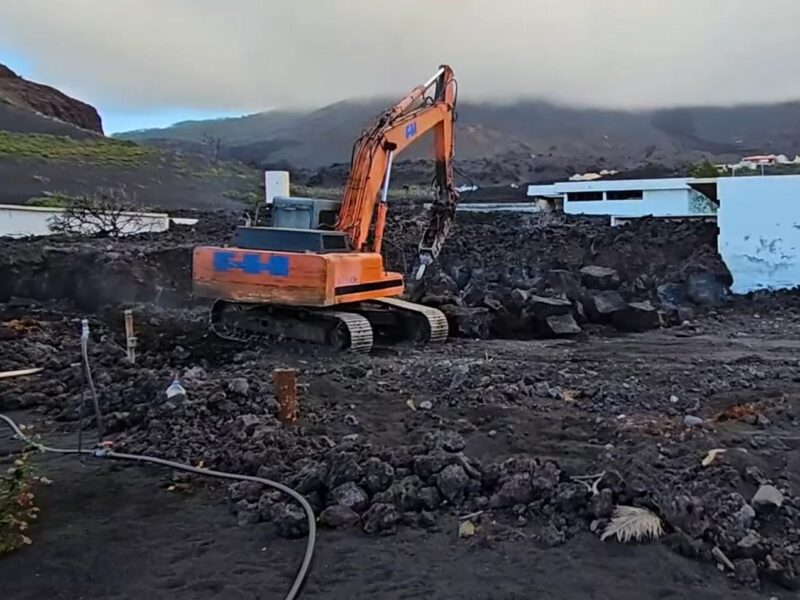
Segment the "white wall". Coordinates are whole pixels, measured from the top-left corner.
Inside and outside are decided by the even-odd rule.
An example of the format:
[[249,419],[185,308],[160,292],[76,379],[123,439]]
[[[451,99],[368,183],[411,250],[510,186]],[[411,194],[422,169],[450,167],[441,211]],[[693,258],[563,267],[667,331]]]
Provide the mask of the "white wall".
[[[547,185],[532,185],[528,187],[528,195],[535,197],[550,197],[558,195],[564,198],[564,212],[571,214],[599,215],[628,218],[642,217],[648,215],[670,217],[676,217],[713,214],[713,207],[706,202],[696,202],[695,197],[700,195],[690,187],[691,178],[667,178],[662,179],[628,180],[606,180],[571,182],[563,182]],[[634,200],[606,200],[609,191],[643,191],[642,199]],[[569,194],[576,192],[593,192],[603,194],[604,200],[592,201],[569,201]]]
[[[50,228],[50,220],[55,216],[61,213],[63,209],[39,207],[8,205],[0,205],[0,236],[19,237],[53,234]],[[161,232],[169,229],[169,215],[161,213],[124,213],[127,218],[122,225],[123,232],[128,233]]]
[[564,203],[564,212],[569,214],[606,215],[624,217],[641,217],[649,215],[660,216],[689,216],[689,188],[683,189],[644,190],[642,200],[570,201],[567,194]]
[[755,177],[720,178],[717,183],[720,202],[718,221],[720,232],[718,243],[719,251],[734,278],[733,292],[744,293],[761,289],[773,289],[790,288],[800,285],[800,176],[768,176]]

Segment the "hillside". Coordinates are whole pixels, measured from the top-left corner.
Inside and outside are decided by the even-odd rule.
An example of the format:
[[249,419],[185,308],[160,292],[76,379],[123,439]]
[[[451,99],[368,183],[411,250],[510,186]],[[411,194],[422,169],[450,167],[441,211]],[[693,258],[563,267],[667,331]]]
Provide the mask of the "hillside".
[[[81,129],[99,134],[103,133],[101,118],[95,108],[81,101],[71,97],[52,87],[29,81],[19,76],[9,68],[0,63],[0,102],[12,107],[54,119]],[[25,123],[15,125],[13,120],[3,119],[5,128],[15,127],[19,131],[26,127]]]
[[103,136],[100,116],[94,107],[68,96],[53,88],[22,79],[0,64],[0,200],[0,204],[46,204],[51,202],[64,202],[64,198],[90,194],[106,188],[124,188],[132,204],[148,208],[179,209],[221,209],[240,210],[246,203],[261,196],[259,172],[240,163],[183,151],[179,148],[158,148]]
[[[541,101],[526,101],[506,104],[460,103],[457,133],[457,158],[472,173],[484,178],[501,171],[498,181],[527,181],[561,177],[583,170],[603,167],[629,171],[652,163],[670,170],[706,157],[729,161],[749,152],[775,152],[792,154],[800,152],[800,103],[725,107],[701,107],[632,112],[619,110],[564,107]],[[278,165],[314,170],[349,161],[351,147],[358,134],[391,101],[344,101],[313,111],[273,111],[229,119],[180,123],[168,128],[125,133],[121,138],[154,144],[196,144],[212,138],[221,142],[223,155],[262,167]],[[429,157],[429,149],[421,143],[404,155],[405,161]]]

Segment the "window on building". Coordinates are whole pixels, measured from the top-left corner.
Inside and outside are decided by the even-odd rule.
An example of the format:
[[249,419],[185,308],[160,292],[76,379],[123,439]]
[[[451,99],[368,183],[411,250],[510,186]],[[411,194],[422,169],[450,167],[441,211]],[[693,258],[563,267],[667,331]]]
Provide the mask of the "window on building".
[[594,201],[603,201],[603,192],[572,192],[567,194],[567,199],[571,202]]
[[606,192],[608,200],[643,200],[643,190],[625,190],[623,191],[610,191]]

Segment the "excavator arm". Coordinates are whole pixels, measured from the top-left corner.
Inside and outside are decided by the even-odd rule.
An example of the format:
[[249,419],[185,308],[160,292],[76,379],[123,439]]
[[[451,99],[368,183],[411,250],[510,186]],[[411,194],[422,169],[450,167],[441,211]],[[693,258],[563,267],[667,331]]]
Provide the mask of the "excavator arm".
[[[457,95],[457,83],[450,67],[442,66],[434,76],[380,116],[375,126],[361,137],[355,145],[350,172],[336,229],[347,233],[354,250],[380,253],[386,219],[388,186],[394,157],[432,129],[434,136],[437,196],[431,208],[429,221],[419,246],[420,264],[416,278],[421,278],[426,266],[438,256],[452,222],[458,198],[454,185],[453,167],[454,145],[454,126]],[[368,237],[374,219],[374,231],[371,247],[368,246]],[[425,94],[435,84],[433,98],[426,99]]]

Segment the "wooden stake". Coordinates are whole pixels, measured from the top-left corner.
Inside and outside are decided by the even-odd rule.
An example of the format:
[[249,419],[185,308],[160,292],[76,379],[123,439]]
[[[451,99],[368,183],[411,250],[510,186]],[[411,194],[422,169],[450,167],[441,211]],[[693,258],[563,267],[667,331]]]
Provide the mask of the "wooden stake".
[[135,363],[135,350],[137,341],[134,333],[133,320],[133,315],[132,310],[129,309],[124,311],[126,338],[126,347],[128,359],[131,363]]
[[279,411],[278,418],[282,423],[291,425],[296,423],[299,417],[299,407],[297,397],[297,371],[293,369],[275,369],[273,372],[273,382],[275,395],[279,406]]

